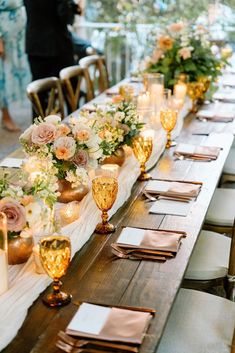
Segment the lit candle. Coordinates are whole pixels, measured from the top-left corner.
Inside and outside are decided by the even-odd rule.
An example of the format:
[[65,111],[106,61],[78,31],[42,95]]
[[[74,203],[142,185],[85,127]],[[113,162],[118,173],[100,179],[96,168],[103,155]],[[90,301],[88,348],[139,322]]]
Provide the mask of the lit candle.
[[60,208],[59,214],[61,223],[61,226],[64,226],[73,222],[77,220],[79,217],[80,203],[77,201],[73,201],[69,203]]
[[153,83],[150,88],[150,94],[151,104],[153,105],[157,103],[157,102],[161,103],[162,102],[164,89],[163,85],[159,83]]
[[142,130],[141,132],[141,136],[143,136],[145,138],[150,138],[154,139],[155,133],[156,132],[152,129],[145,129],[147,130]]
[[177,83],[176,85],[175,83],[174,90],[174,95],[175,99],[179,100],[184,101],[187,91],[187,85],[183,83]]
[[117,178],[119,174],[119,166],[116,164],[105,164],[101,166],[102,174],[104,176],[110,177]]
[[150,101],[150,96],[149,92],[145,92],[147,93],[143,93],[138,96],[137,101],[137,109],[140,110],[145,110],[149,109]]
[[6,216],[4,213],[0,213],[0,295],[7,291],[8,289],[8,263],[7,258],[8,254],[7,249],[7,221]]

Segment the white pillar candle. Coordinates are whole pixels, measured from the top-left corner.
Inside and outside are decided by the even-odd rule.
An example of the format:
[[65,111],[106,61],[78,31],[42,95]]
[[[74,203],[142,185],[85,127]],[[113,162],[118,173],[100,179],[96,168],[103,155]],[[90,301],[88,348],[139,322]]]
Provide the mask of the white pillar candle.
[[3,251],[5,250],[0,249],[0,295],[7,291],[8,289],[8,271],[7,256],[7,252]]
[[149,92],[145,92],[147,93],[143,93],[138,96],[137,101],[137,109],[140,110],[145,110],[149,109],[150,101],[150,96]]
[[110,177],[117,178],[119,173],[119,166],[116,164],[105,164],[101,166],[102,174],[104,176]]
[[150,138],[154,139],[155,131],[152,129],[147,129],[142,131],[141,132],[141,136],[143,136],[145,138]]
[[150,87],[150,94],[151,104],[153,105],[157,103],[157,102],[161,103],[162,102],[164,89],[163,85],[159,83],[153,83]]
[[174,95],[175,99],[180,100],[184,100],[187,92],[187,88],[186,84],[182,83],[177,83],[176,85],[175,83],[174,90]]

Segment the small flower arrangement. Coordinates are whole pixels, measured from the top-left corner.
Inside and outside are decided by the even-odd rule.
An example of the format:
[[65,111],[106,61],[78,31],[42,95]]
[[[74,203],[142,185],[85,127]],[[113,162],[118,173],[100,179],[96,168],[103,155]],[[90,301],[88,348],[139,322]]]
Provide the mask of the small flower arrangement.
[[86,186],[88,185],[89,181],[87,170],[89,166],[93,167],[97,164],[98,160],[102,156],[102,152],[99,146],[100,141],[94,129],[80,122],[76,119],[70,119],[69,124],[63,124],[59,116],[51,115],[42,120],[41,118],[36,119],[35,123],[28,128],[20,137],[20,141],[27,156],[33,156],[40,160],[45,160],[52,165],[51,174],[53,170],[55,176],[59,179],[65,179],[70,182],[74,188],[82,184]]
[[123,101],[117,104],[112,104],[108,105],[106,110],[98,109],[94,113],[82,112],[82,119],[87,119],[88,124],[89,124],[93,127],[100,139],[100,143],[99,145],[103,153],[103,157],[112,155],[121,147],[125,145],[131,145],[131,140],[134,136],[138,135],[140,131],[144,125],[140,120],[135,106],[133,103]]
[[204,76],[210,76],[212,80],[215,80],[220,73],[220,60],[216,58],[212,52],[207,29],[201,25],[192,26],[187,23],[181,22],[177,22],[168,26],[161,32],[157,34],[153,32],[150,38],[152,46],[152,53],[144,59],[140,65],[140,70],[143,72],[155,73],[156,72],[164,74],[165,78],[165,83],[167,87],[173,86],[175,82],[175,78],[181,73],[188,74],[190,83],[191,82],[197,81],[198,78]]
[[53,206],[56,200],[56,189],[53,178],[50,176],[43,175],[35,177],[33,183],[29,182],[29,183],[24,182],[22,177],[19,185],[17,185],[10,183],[6,173],[0,181],[0,212],[6,213],[7,221],[8,237],[9,239],[17,237],[27,238],[40,233],[47,232],[53,225],[52,212],[53,214]]

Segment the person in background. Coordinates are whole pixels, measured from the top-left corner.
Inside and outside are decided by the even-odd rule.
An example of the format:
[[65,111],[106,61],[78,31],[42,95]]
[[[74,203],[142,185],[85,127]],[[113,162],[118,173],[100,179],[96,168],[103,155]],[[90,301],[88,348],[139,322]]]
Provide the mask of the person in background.
[[28,55],[33,80],[39,79],[52,76],[58,76],[61,69],[74,64],[73,47],[72,38],[67,26],[73,23],[75,13],[79,14],[81,9],[71,0],[24,0],[27,14],[26,37],[26,52]]
[[10,115],[9,108],[10,104],[23,98],[25,94],[25,89],[30,80],[29,75],[29,69],[26,56],[24,50],[24,41],[25,33],[26,15],[22,0],[0,0],[0,108],[2,115],[2,125],[9,131],[15,132],[21,130]]

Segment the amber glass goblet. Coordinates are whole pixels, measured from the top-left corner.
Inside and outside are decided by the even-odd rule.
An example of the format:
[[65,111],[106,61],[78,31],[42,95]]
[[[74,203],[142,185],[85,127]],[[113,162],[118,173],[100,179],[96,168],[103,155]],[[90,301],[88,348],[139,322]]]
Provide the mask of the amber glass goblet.
[[107,234],[115,231],[114,225],[108,222],[108,212],[112,207],[116,199],[118,190],[118,183],[117,179],[113,177],[103,176],[99,176],[92,180],[92,191],[93,197],[97,206],[102,212],[102,222],[97,224],[95,231],[100,234]]
[[189,96],[192,100],[192,107],[190,111],[190,112],[195,113],[198,111],[197,106],[197,101],[201,98],[203,97],[203,83],[199,82],[190,82],[189,84],[188,82],[187,92]]
[[136,158],[140,164],[140,171],[141,171],[140,175],[138,179],[139,180],[143,181],[148,180],[152,177],[150,174],[146,172],[146,168],[145,164],[149,159],[151,155],[153,147],[153,138],[148,136],[139,135],[139,136],[134,137],[132,140],[132,146],[133,152]]
[[69,237],[54,235],[42,239],[39,244],[39,250],[41,262],[46,273],[54,280],[52,285],[53,289],[52,293],[46,295],[43,299],[44,304],[51,307],[58,307],[66,305],[71,302],[71,295],[61,291],[60,289],[62,284],[60,279],[66,272],[70,262],[71,252],[71,245]]
[[160,112],[160,119],[162,126],[167,132],[167,139],[166,148],[171,148],[169,147],[173,146],[171,138],[171,133],[174,128],[175,128],[177,121],[178,113],[176,110],[170,109],[162,109]]
[[200,96],[199,99],[200,100],[202,104],[203,103],[205,99],[205,95],[208,90],[210,87],[211,82],[211,78],[208,76],[199,76],[197,80],[198,80],[198,82],[202,84],[201,90],[202,90],[201,98]]

